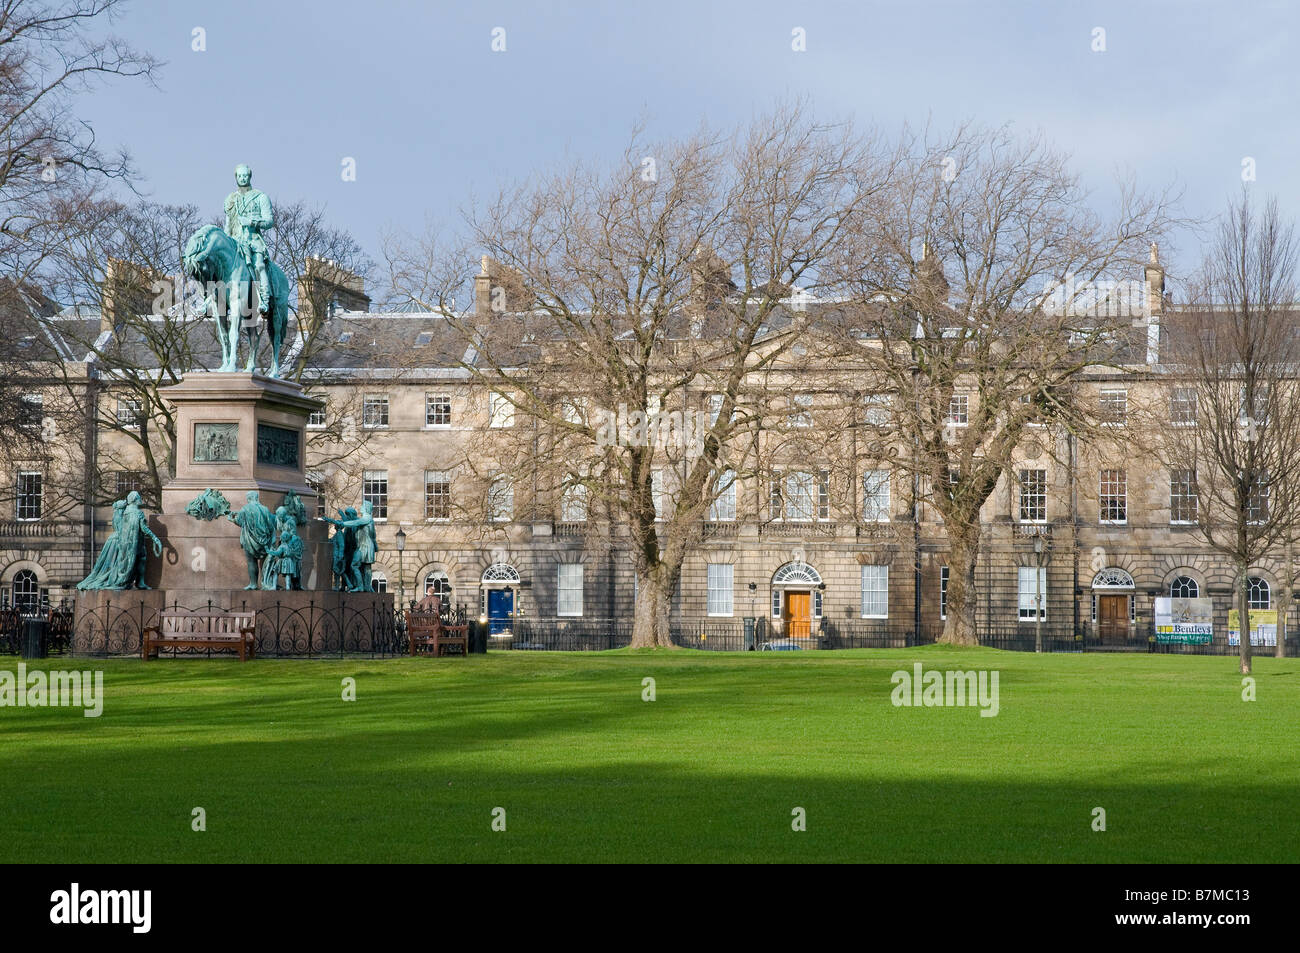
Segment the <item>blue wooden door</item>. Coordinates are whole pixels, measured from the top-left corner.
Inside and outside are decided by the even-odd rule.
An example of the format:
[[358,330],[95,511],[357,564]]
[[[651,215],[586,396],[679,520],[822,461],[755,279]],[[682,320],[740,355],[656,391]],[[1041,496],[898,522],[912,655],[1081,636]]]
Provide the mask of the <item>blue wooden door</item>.
[[514,595],[513,590],[507,589],[494,589],[488,591],[488,604],[489,634],[493,635],[510,632],[512,624],[513,603]]

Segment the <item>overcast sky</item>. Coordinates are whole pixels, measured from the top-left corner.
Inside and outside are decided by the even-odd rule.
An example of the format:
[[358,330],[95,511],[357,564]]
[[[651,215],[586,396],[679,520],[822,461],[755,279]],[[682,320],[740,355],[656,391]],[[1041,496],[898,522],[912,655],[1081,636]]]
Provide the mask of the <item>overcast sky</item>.
[[[1257,190],[1276,195],[1290,216],[1300,212],[1297,111],[1300,71],[1296,6],[1285,2],[800,2],[668,0],[598,4],[550,2],[434,3],[379,0],[204,0],[134,0],[114,29],[165,61],[157,89],[124,80],[81,103],[102,142],[130,147],[152,198],[218,213],[239,161],[254,167],[254,183],[279,203],[301,199],[325,204],[331,223],[349,229],[376,260],[384,229],[422,229],[426,220],[452,217],[470,198],[571,157],[616,157],[640,115],[654,136],[691,132],[703,118],[723,126],[742,121],[784,97],[807,96],[821,118],[851,117],[895,130],[902,122],[950,124],[965,119],[1043,130],[1100,192],[1124,169],[1153,189],[1176,181],[1185,191],[1184,208],[1193,215],[1213,215],[1241,187],[1243,158],[1254,158]],[[804,30],[807,51],[792,51],[793,29]],[[505,29],[505,52],[491,49],[496,27]],[[355,182],[341,177],[345,158],[355,159]],[[195,28],[202,28],[205,51],[193,51]]]

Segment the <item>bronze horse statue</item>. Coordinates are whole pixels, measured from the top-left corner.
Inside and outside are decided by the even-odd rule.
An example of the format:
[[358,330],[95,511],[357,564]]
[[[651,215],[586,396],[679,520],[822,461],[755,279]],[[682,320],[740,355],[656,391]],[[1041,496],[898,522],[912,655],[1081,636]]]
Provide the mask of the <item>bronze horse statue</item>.
[[[262,331],[255,278],[235,240],[216,225],[204,225],[187,240],[183,255],[184,275],[203,284],[205,312],[214,315],[222,350],[222,363],[217,371],[232,372],[237,370],[240,327],[247,332],[249,349],[244,371],[253,371]],[[287,277],[279,266],[270,261],[270,305],[265,314],[272,353],[269,377],[280,377],[280,355],[287,329],[289,285]]]

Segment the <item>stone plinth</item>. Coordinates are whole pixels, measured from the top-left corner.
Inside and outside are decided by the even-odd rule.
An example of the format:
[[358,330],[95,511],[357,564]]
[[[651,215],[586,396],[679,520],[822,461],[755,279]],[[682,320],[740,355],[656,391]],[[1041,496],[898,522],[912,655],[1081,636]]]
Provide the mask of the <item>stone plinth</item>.
[[166,388],[161,393],[176,409],[177,442],[176,475],[162,488],[162,514],[150,517],[150,527],[165,545],[162,560],[151,557],[145,582],[154,588],[177,594],[199,591],[241,590],[249,581],[237,526],[224,516],[208,522],[187,515],[185,507],[207,488],[222,491],[234,512],[245,507],[248,491],[258,491],[260,502],[274,513],[290,490],[300,495],[309,521],[297,530],[305,545],[300,577],[304,590],[328,589],[332,583],[327,524],[316,521],[316,494],[305,478],[305,429],[308,416],[323,405],[305,394],[301,384],[246,372],[202,372],[186,375],[180,383]]
[[321,402],[306,395],[301,385],[252,373],[203,372],[186,375],[180,383],[163,389],[162,396],[175,406],[177,433],[176,474],[162,490],[162,509],[165,514],[183,513],[186,505],[206,488],[221,490],[238,509],[247,491],[258,490],[263,504],[274,510],[288,491],[297,492],[314,516],[315,492],[305,481],[305,425],[310,414],[323,406]]

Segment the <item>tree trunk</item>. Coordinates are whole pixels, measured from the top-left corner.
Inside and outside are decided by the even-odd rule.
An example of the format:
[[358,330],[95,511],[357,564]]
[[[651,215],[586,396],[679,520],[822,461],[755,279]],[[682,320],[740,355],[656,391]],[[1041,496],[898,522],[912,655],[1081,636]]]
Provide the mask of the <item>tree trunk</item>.
[[1238,593],[1238,605],[1240,640],[1239,644],[1240,674],[1251,674],[1251,650],[1249,608],[1249,586],[1248,569],[1243,565],[1240,569],[1240,587]]
[[633,618],[634,622],[631,647],[636,648],[652,647],[659,648],[672,648],[670,625],[671,599],[680,570],[674,573],[661,563],[643,571],[638,569],[638,589]]
[[975,573],[979,544],[979,528],[977,523],[971,531],[965,531],[958,535],[950,536],[951,546],[949,554],[949,579],[947,597],[947,615],[943,632],[938,641],[943,644],[970,646],[979,645],[976,623],[977,597],[975,587]]
[[1286,576],[1284,582],[1281,605],[1278,620],[1275,657],[1280,658],[1285,657],[1285,642],[1287,630],[1287,618],[1293,598],[1294,564],[1292,545],[1288,541],[1286,549]]

